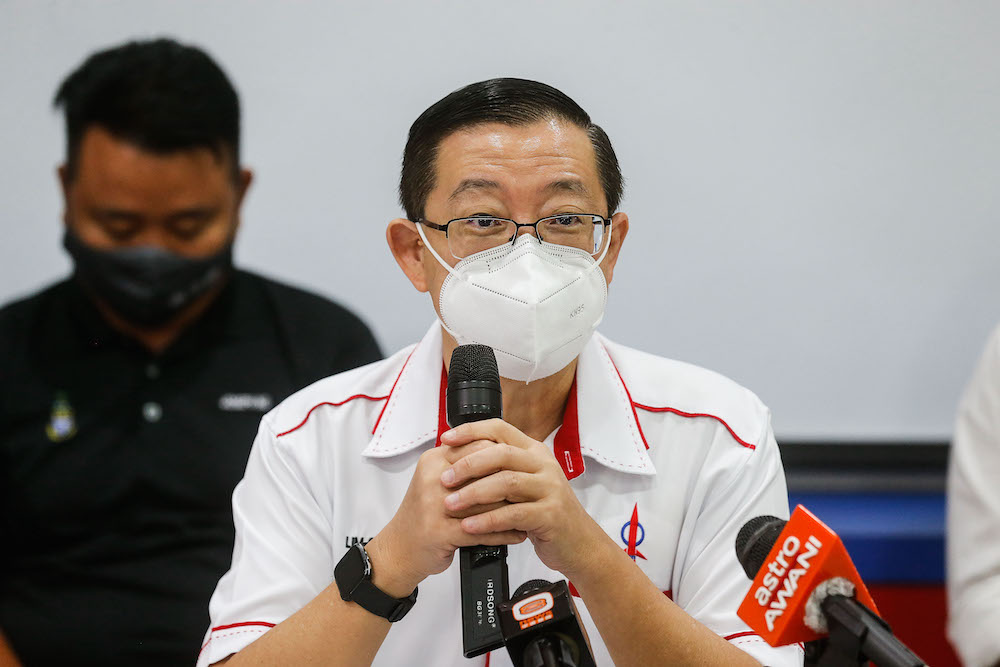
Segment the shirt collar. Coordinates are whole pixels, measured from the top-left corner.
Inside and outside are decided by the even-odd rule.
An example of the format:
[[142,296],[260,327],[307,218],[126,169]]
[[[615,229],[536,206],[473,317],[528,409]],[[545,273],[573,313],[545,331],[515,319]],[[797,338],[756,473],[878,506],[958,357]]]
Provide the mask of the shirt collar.
[[[628,390],[606,349],[601,336],[594,334],[580,355],[576,374],[564,412],[562,425],[555,434],[552,450],[568,479],[574,479],[586,470],[586,457],[607,467],[627,473],[651,475],[655,472]],[[391,457],[428,444],[439,444],[440,434],[447,430],[445,399],[447,379],[443,369],[441,326],[436,321],[407,358],[395,382],[363,455],[375,458]]]
[[586,408],[578,411],[579,439],[582,454],[612,469],[634,474],[653,475],[656,471],[647,451],[648,447],[625,381],[618,371],[605,345],[603,336],[595,333],[585,347],[579,358],[576,380],[577,402]]
[[439,423],[440,380],[443,366],[441,328],[436,320],[428,331],[406,359],[390,391],[388,398],[375,426],[371,440],[362,454],[369,457],[381,458],[399,455],[435,440]]

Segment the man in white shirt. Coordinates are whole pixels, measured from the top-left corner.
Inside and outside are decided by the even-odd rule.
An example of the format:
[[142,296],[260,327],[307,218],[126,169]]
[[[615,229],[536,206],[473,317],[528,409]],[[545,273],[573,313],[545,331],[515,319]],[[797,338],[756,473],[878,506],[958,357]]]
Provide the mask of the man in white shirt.
[[[493,79],[461,88],[430,107],[413,124],[404,154],[400,193],[408,218],[390,221],[386,239],[400,267],[417,290],[429,293],[439,318],[420,342],[383,361],[318,382],[282,403],[264,418],[245,475],[232,500],[238,537],[231,571],[221,580],[211,604],[212,624],[199,662],[291,664],[463,665],[456,548],[475,545],[509,545],[511,588],[528,579],[567,579],[599,665],[713,664],[801,665],[799,647],[770,648],[735,615],[749,584],[735,557],[734,538],[745,521],[762,513],[788,517],[784,477],[767,410],[753,394],[715,373],[625,348],[595,333],[630,220],[617,209],[623,183],[608,137],[573,100],[548,85],[517,79]],[[488,344],[497,354],[505,417],[447,429],[444,402],[448,364],[457,344]],[[471,664],[510,665],[510,658],[498,649]]]
[[950,458],[948,481],[947,544],[947,580],[949,603],[948,635],[965,664],[974,667],[1000,666],[1000,635],[996,631],[1000,624],[1000,327],[992,334],[960,404]]

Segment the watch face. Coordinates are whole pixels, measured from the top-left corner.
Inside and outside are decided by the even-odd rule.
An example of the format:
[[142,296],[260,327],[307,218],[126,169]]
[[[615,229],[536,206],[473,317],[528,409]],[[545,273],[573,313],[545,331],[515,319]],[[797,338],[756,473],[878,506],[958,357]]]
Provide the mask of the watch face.
[[370,566],[366,553],[361,545],[353,545],[335,567],[335,577],[342,599],[350,602],[354,592],[359,584],[370,577]]

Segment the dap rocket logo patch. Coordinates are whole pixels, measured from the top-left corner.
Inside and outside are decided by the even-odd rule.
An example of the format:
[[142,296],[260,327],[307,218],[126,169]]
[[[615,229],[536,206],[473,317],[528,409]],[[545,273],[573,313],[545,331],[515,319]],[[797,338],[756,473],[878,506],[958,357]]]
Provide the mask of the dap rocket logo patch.
[[77,426],[74,412],[65,393],[59,391],[55,397],[52,408],[50,420],[45,429],[47,436],[51,442],[62,442],[71,438],[77,433]]
[[645,532],[644,528],[638,519],[637,503],[634,507],[631,519],[622,526],[621,531],[621,538],[625,545],[624,549],[634,562],[637,557],[647,561],[645,556],[638,550],[638,546],[645,540]]

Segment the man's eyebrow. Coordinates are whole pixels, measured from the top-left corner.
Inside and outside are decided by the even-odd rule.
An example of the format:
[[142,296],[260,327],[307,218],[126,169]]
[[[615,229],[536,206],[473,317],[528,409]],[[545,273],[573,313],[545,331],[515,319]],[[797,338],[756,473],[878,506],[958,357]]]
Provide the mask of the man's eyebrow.
[[141,213],[131,210],[112,207],[95,206],[89,208],[89,214],[100,218],[111,219],[134,220],[140,220],[144,217]]
[[195,218],[200,218],[209,217],[217,213],[222,207],[218,205],[206,205],[202,206],[194,206],[176,210],[170,213],[168,219]]
[[499,183],[486,179],[464,179],[449,196],[449,200],[454,200],[460,195],[468,191],[483,189],[489,189],[493,190],[500,189]]
[[551,192],[568,192],[583,195],[591,195],[590,191],[582,181],[575,179],[564,179],[551,182],[546,186],[545,190]]

